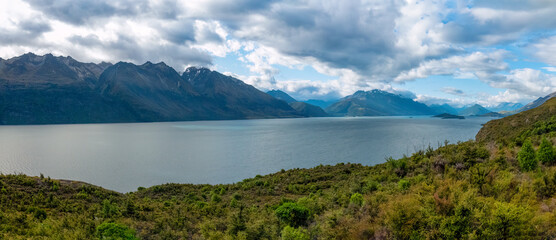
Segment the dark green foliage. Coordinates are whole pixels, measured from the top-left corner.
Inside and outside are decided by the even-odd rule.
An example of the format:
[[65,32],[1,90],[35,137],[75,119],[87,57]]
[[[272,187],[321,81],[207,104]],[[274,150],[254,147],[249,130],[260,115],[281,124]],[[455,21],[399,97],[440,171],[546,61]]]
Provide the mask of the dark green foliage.
[[554,148],[552,142],[551,142],[545,138],[543,138],[540,145],[537,153],[537,157],[539,161],[546,165],[552,165],[556,161],[556,157]]
[[119,211],[118,212],[118,207],[110,202],[110,200],[106,199],[102,202],[102,216],[105,218],[109,218],[113,217],[117,215]]
[[538,164],[534,149],[530,140],[526,140],[523,144],[518,154],[518,159],[520,166],[521,169],[525,171],[530,171],[536,169]]
[[310,215],[309,210],[305,207],[296,203],[290,202],[286,202],[279,206],[275,211],[275,213],[279,220],[293,227],[305,226]]
[[96,234],[100,239],[113,240],[132,240],[139,239],[135,237],[135,232],[126,226],[119,224],[111,222],[105,222],[101,224],[96,228]]
[[460,204],[455,210],[453,215],[446,218],[442,221],[441,227],[440,231],[443,236],[443,239],[465,239],[467,234],[471,231],[472,211],[468,208]]
[[408,170],[408,160],[406,157],[396,160],[390,157],[386,159],[388,165],[393,172],[400,177],[404,177],[406,174]]

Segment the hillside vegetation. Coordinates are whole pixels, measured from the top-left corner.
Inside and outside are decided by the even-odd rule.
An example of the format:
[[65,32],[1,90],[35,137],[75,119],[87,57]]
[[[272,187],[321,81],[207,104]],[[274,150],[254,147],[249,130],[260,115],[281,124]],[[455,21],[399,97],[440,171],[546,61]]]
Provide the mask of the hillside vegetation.
[[494,142],[506,145],[521,145],[524,140],[529,137],[533,137],[535,140],[539,140],[541,135],[547,134],[551,137],[555,137],[554,132],[556,132],[556,98],[552,98],[539,107],[512,115],[504,118],[490,121],[486,123],[476,136],[476,140],[482,142]]
[[166,184],[147,188],[139,188],[136,192],[121,194],[83,183],[20,175],[0,175],[0,239],[261,239],[556,239],[556,169],[553,142],[556,129],[551,127],[554,113],[545,113],[552,110],[556,100],[551,100],[540,108],[488,123],[478,135],[478,140],[444,145],[435,150],[430,148],[400,159],[388,159],[386,163],[370,167],[349,163],[332,166],[320,166],[310,169],[295,169],[245,180],[236,184],[218,185]]

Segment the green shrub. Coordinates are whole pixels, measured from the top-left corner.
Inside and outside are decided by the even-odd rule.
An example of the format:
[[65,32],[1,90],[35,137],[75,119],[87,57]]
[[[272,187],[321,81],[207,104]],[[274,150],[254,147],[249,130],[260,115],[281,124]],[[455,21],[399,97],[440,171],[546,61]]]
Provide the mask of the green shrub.
[[380,183],[376,182],[378,181],[371,180],[367,182],[366,183],[363,188],[362,191],[367,192],[373,192],[379,190],[380,186]]
[[444,239],[465,239],[467,234],[471,231],[471,225],[472,211],[468,208],[462,205],[456,207],[453,216],[446,217],[442,222],[440,230],[442,234]]
[[484,234],[486,239],[528,239],[528,232],[533,230],[529,224],[528,224],[532,216],[525,208],[511,203],[499,202],[495,202],[493,212],[488,216],[491,218],[487,220],[486,228]]
[[525,171],[530,171],[536,169],[538,164],[537,161],[533,147],[531,142],[528,138],[523,144],[521,149],[518,154],[518,158],[519,164],[521,169]]
[[212,202],[217,203],[221,202],[222,199],[221,198],[218,194],[215,193],[211,195],[211,200]]
[[363,204],[363,199],[364,201],[362,194],[358,193],[355,193],[351,195],[350,200],[350,204],[351,204],[358,206],[362,206]]
[[543,138],[537,153],[537,159],[544,164],[550,165],[554,163],[556,159],[554,148],[551,142],[545,138]]
[[296,203],[289,202],[284,203],[275,210],[275,213],[279,220],[293,227],[305,226],[310,215],[309,210],[305,207]]
[[402,179],[398,182],[398,186],[400,190],[404,191],[409,189],[410,187],[410,183],[409,181],[405,179]]
[[97,237],[101,239],[110,240],[133,240],[138,239],[135,235],[135,231],[134,231],[126,226],[119,224],[111,222],[104,222],[97,227],[96,230]]
[[393,204],[387,213],[386,220],[385,218],[388,227],[392,232],[394,239],[426,239],[422,234],[421,228],[427,227],[426,226],[423,216],[420,210],[420,204],[416,199],[406,198]]
[[104,199],[102,203],[102,214],[104,218],[110,218],[115,216],[118,214],[119,210],[117,206],[112,204],[108,199]]
[[288,226],[286,226],[281,232],[281,234],[282,240],[309,240],[310,238],[309,233],[308,235],[307,230],[300,228],[295,228]]

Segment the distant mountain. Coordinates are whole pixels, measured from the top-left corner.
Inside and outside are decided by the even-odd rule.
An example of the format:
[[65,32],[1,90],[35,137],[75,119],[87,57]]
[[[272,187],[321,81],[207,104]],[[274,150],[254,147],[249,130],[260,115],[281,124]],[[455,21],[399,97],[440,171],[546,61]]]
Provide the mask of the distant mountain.
[[529,110],[537,107],[541,105],[547,101],[548,100],[556,96],[556,92],[555,92],[543,97],[541,97],[534,101],[514,111],[516,112],[513,113],[517,113]]
[[266,93],[280,100],[282,100],[289,104],[295,102],[297,102],[297,100],[296,100],[292,97],[286,93],[280,90],[273,90],[266,92]]
[[435,111],[435,113],[439,114],[446,113],[453,115],[457,115],[458,113],[458,111],[453,107],[445,103],[441,105],[437,104],[430,105],[429,107]]
[[402,96],[378,90],[373,90],[371,91],[358,91],[352,95],[346,97],[326,108],[326,112],[333,116],[384,116],[417,115],[432,115],[436,112],[424,104],[415,101],[411,99],[402,97]]
[[321,109],[325,109],[329,106],[339,101],[340,100],[324,100],[310,99],[308,100],[303,102],[317,106],[323,108]]
[[286,102],[294,109],[300,114],[306,117],[325,117],[329,115],[321,108],[321,107],[310,104],[303,102],[299,102],[292,97],[286,93],[280,90],[271,90],[266,93],[276,98]]
[[50,54],[40,56],[31,53],[5,60],[0,58],[0,123],[5,124],[91,123],[196,120],[296,117],[304,116],[285,103],[272,97],[237,79],[203,68],[189,68],[181,76],[172,68],[163,63],[154,64],[149,62],[142,65],[120,62],[114,65],[107,63],[96,64],[79,62],[70,57],[55,57]]
[[506,103],[501,103],[493,107],[489,107],[488,109],[494,112],[507,112],[516,110],[524,106],[522,105],[524,104],[518,103],[504,102]]
[[458,112],[458,115],[467,116],[478,116],[486,114],[492,112],[478,104],[475,104],[471,106],[466,108]]
[[303,102],[293,102],[289,104],[289,105],[296,110],[296,111],[304,116],[309,117],[327,117],[328,115],[323,109],[317,106]]

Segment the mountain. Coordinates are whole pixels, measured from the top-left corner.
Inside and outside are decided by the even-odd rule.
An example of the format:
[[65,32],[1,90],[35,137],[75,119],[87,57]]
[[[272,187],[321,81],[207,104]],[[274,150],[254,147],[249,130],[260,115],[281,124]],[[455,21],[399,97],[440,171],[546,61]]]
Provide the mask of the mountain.
[[457,115],[458,113],[458,111],[453,107],[445,103],[445,104],[440,105],[438,104],[434,104],[429,106],[431,109],[435,111],[435,113],[439,114],[446,113],[453,115]]
[[310,99],[306,101],[303,102],[320,107],[323,109],[325,109],[329,106],[339,101],[340,100],[324,100]]
[[238,119],[261,118],[292,117],[302,117],[297,112],[286,103],[258,90],[252,86],[247,84],[240,80],[205,68],[201,68],[189,67],[182,75],[182,79],[190,83],[195,91],[201,96],[206,103],[210,103],[214,105],[213,111],[214,113],[206,119]]
[[493,107],[489,107],[488,109],[494,112],[507,112],[516,110],[524,106],[522,105],[524,104],[518,103],[504,102],[506,103],[501,103]]
[[134,113],[137,121],[169,121],[206,119],[210,117],[214,108],[212,104],[204,101],[189,82],[183,80],[179,74],[172,68],[163,63],[154,64],[149,62],[142,65],[137,65],[130,63],[120,62],[106,69],[100,77],[97,88],[102,96],[118,99],[124,102],[129,106],[129,110]]
[[303,102],[293,102],[289,104],[289,105],[299,113],[303,115],[303,116],[312,117],[327,117],[328,115],[323,109],[317,106]]
[[534,101],[514,111],[517,113],[529,110],[537,107],[541,105],[547,101],[548,100],[556,96],[556,92],[555,92],[543,97],[541,97]]
[[297,100],[296,100],[292,97],[286,93],[280,90],[273,90],[266,92],[266,93],[280,100],[282,100],[289,104],[295,102],[297,102]]
[[0,79],[9,80],[12,84],[17,83],[24,84],[55,84],[62,85],[87,83],[90,86],[94,86],[99,77],[104,70],[112,64],[103,62],[99,64],[89,63],[82,63],[77,61],[70,57],[55,57],[51,54],[47,54],[43,56],[38,56],[32,53],[28,53],[21,56],[12,58],[7,60],[0,59]]
[[56,57],[50,54],[40,56],[30,53],[5,60],[0,58],[0,124],[40,124],[165,121],[232,119],[290,117],[300,117],[304,116],[285,103],[272,97],[237,79],[203,68],[189,68],[181,76],[172,68],[163,63],[154,64],[149,62],[142,65],[120,62],[114,65],[107,63],[81,63],[70,57]]
[[120,100],[101,96],[95,88],[99,77],[104,69],[111,65],[107,63],[98,64],[90,63],[81,63],[69,57],[55,57],[50,54],[40,56],[30,53],[6,60],[0,60],[0,124],[38,124],[53,123],[114,122],[133,121],[135,117]]
[[478,116],[492,112],[478,104],[475,104],[471,106],[463,109],[458,112],[458,115],[467,116]]
[[326,112],[334,116],[396,116],[405,115],[432,115],[436,112],[424,104],[415,101],[411,99],[402,97],[402,96],[379,90],[374,90],[370,91],[358,91],[353,94],[342,99],[338,102],[326,108]]

